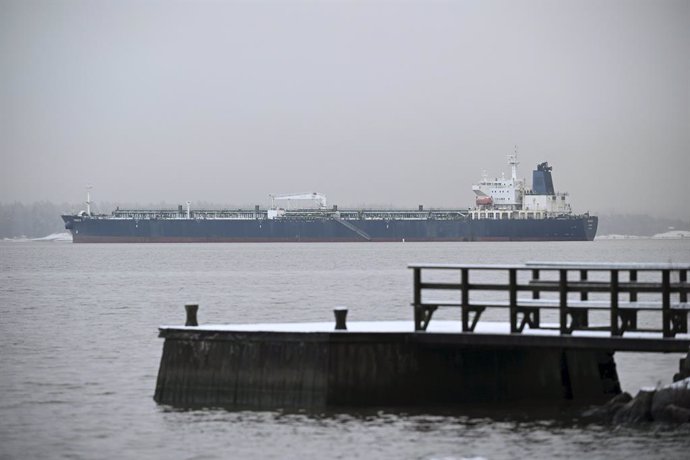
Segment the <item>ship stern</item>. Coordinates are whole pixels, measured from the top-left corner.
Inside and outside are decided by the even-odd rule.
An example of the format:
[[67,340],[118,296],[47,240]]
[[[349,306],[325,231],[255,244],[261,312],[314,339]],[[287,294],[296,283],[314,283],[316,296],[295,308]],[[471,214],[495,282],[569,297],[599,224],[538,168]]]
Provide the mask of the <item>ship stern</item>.
[[597,230],[598,226],[598,216],[586,216],[583,223],[584,225],[584,229],[585,237],[587,241],[593,241],[596,235]]

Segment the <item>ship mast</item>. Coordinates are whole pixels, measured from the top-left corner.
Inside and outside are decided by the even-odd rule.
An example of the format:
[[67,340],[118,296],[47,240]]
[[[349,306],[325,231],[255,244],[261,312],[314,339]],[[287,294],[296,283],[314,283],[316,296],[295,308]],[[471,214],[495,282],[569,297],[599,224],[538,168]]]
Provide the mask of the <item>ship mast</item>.
[[517,159],[517,146],[515,146],[515,150],[513,154],[509,154],[508,157],[508,162],[511,166],[511,172],[512,180],[515,181],[517,180],[517,167],[519,163]]
[[91,206],[90,191],[93,187],[90,185],[89,184],[86,188],[87,194],[87,198],[85,203],[87,207],[87,215],[90,216],[91,216]]

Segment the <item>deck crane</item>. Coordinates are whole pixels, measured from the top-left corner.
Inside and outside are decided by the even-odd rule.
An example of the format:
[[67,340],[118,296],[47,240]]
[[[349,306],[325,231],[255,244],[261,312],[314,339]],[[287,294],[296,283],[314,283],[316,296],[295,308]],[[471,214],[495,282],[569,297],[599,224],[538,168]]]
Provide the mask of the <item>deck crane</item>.
[[271,208],[275,210],[275,200],[288,200],[288,209],[290,206],[290,200],[308,200],[313,201],[318,203],[320,209],[324,209],[327,207],[326,202],[326,196],[319,193],[314,192],[310,193],[290,194],[270,194],[271,200]]

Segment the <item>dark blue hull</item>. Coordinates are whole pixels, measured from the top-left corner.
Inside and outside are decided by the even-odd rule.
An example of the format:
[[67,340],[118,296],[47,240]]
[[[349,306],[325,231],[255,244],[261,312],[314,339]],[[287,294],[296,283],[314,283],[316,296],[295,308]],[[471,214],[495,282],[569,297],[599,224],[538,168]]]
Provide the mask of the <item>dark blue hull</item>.
[[72,234],[74,243],[153,242],[340,242],[429,241],[591,241],[596,234],[598,218],[594,216],[579,216],[559,218],[512,220],[478,220],[464,219],[442,220],[351,220],[345,221],[328,218],[308,220],[304,219],[256,219],[238,220],[202,219],[146,219],[142,220],[94,218],[62,215],[66,227]]

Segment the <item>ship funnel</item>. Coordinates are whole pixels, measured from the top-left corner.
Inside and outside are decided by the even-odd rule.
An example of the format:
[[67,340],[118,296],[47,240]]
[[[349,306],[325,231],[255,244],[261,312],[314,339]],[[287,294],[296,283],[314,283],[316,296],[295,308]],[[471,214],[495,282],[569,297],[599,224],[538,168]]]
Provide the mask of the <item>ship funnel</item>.
[[537,165],[537,169],[533,171],[532,189],[535,194],[540,195],[553,195],[555,194],[551,172],[552,168],[548,165],[547,161]]

